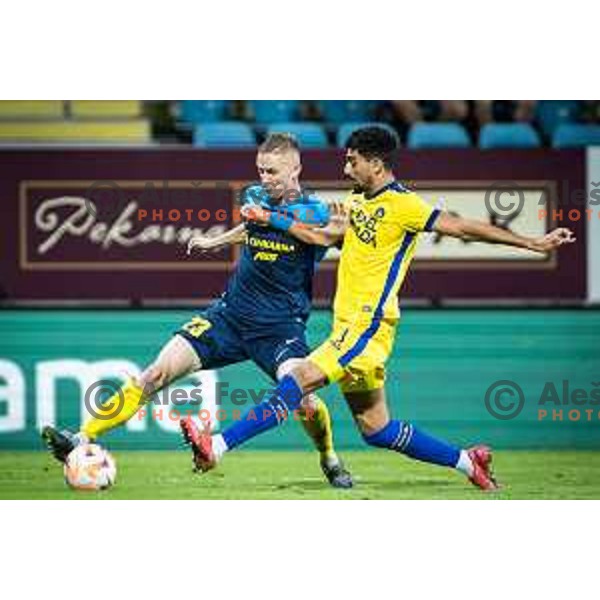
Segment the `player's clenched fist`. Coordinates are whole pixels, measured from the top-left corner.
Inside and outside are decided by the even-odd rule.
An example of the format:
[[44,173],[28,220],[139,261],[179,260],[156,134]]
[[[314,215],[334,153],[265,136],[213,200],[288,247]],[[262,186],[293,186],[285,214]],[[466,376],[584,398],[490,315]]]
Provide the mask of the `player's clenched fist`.
[[273,211],[268,210],[256,205],[251,204],[243,206],[240,212],[245,221],[257,223],[263,225],[269,225],[279,230],[286,231],[293,225],[294,221],[293,217],[284,209],[280,209]]

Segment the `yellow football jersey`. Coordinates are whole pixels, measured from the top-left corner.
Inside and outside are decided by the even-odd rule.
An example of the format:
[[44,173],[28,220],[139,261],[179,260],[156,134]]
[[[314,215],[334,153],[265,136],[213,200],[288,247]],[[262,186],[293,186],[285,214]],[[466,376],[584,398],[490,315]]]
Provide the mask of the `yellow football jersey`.
[[415,252],[419,232],[431,230],[439,212],[414,193],[409,191],[397,182],[393,182],[371,197],[361,193],[352,193],[346,200],[350,218],[350,226],[345,235],[338,270],[337,290],[334,305],[335,318],[351,322],[368,321],[374,319],[397,320],[399,316],[397,295]]

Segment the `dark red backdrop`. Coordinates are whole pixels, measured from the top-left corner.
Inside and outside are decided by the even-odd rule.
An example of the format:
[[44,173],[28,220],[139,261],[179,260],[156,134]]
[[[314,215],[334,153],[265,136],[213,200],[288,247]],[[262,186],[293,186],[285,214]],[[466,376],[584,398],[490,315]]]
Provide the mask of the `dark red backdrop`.
[[[58,150],[0,150],[0,195],[2,206],[0,249],[1,262],[0,291],[2,298],[12,300],[127,299],[132,300],[208,300],[222,293],[236,256],[225,253],[202,261],[185,259],[183,245],[156,247],[140,245],[130,252],[107,249],[102,260],[96,248],[75,239],[68,249],[53,249],[52,261],[32,256],[32,247],[38,242],[31,220],[39,188],[32,190],[30,181],[53,185],[61,196],[66,194],[74,181],[112,180],[129,182],[139,191],[146,181],[252,181],[256,178],[253,151],[205,151],[186,149],[128,149]],[[472,265],[468,268],[448,269],[443,266],[413,270],[402,293],[405,297],[436,299],[460,298],[473,299],[584,299],[586,294],[585,223],[583,219],[571,224],[579,240],[568,252],[558,253],[555,268],[543,270],[523,266],[493,270]],[[418,182],[487,181],[556,181],[559,208],[567,206],[564,190],[584,189],[585,185],[585,154],[581,151],[524,150],[520,151],[439,150],[435,151],[401,151],[396,171],[400,179]],[[306,151],[303,155],[304,179],[313,185],[340,180],[342,153],[332,151]],[[316,296],[320,304],[329,303],[335,286],[334,270],[325,268],[317,275]],[[217,190],[207,198],[206,205],[214,209],[223,204],[230,210],[233,194]],[[190,207],[190,197],[172,200],[173,206]],[[23,203],[30,212],[23,214]]]

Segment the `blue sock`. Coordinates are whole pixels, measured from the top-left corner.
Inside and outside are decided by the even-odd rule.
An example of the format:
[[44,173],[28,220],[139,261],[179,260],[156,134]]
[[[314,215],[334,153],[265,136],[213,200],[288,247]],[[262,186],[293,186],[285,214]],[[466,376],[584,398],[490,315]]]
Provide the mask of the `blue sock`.
[[373,434],[363,436],[364,440],[371,445],[400,452],[414,459],[444,466],[453,467],[457,465],[460,455],[460,448],[426,434],[407,422],[395,420],[391,420],[384,428]]
[[239,420],[223,431],[222,436],[229,449],[236,447],[259,434],[275,427],[285,420],[287,413],[298,409],[304,393],[291,374],[283,377],[276,388],[268,398],[249,411]]

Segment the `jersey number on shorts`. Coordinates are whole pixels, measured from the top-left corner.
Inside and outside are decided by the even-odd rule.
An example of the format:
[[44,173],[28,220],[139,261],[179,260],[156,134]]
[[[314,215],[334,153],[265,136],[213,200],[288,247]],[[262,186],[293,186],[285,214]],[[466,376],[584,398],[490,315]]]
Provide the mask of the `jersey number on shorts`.
[[195,316],[187,323],[183,326],[183,330],[184,330],[192,336],[198,338],[206,331],[212,326],[211,322],[203,318]]

